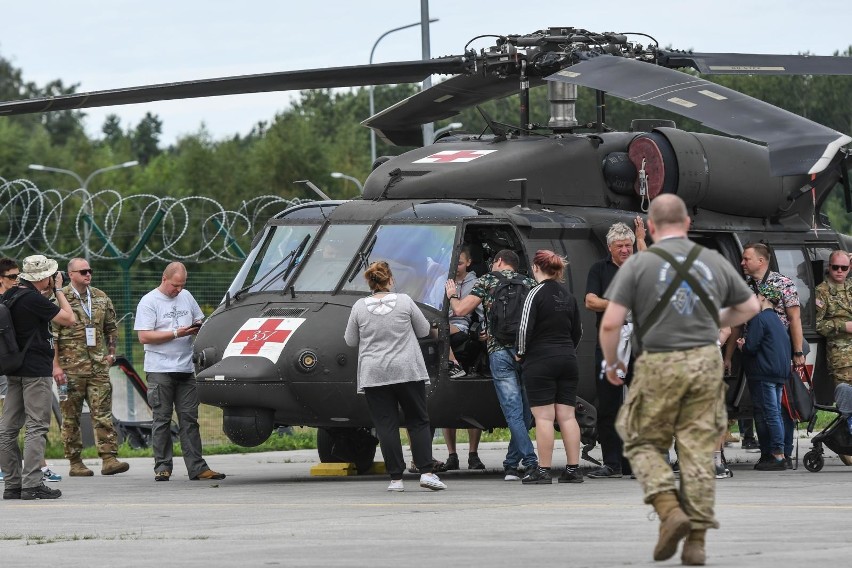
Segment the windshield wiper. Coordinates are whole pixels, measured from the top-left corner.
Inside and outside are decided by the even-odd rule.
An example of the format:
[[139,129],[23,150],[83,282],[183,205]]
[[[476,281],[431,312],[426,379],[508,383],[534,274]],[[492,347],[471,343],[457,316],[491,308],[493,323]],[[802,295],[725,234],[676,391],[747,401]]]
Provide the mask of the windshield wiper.
[[[301,257],[307,245],[310,237],[308,233],[297,248],[291,251],[292,256],[282,276],[281,275],[282,282],[286,282],[289,276],[296,265],[296,261]],[[273,281],[271,281],[261,289],[265,289]]]
[[348,282],[352,282],[362,266],[369,266],[369,257],[376,243],[378,234],[376,234],[371,239],[365,251],[358,253],[359,260],[354,267],[352,272],[348,279]]
[[288,276],[293,266],[309,240],[311,235],[307,233],[300,244],[267,271],[261,278],[257,278],[254,282],[236,292],[233,296],[234,300],[238,300],[240,295],[269,278],[269,280],[261,289],[261,291],[266,289],[271,283],[275,281],[275,277],[270,277],[271,274],[286,261],[290,260],[285,270],[275,274],[282,274],[286,271]]

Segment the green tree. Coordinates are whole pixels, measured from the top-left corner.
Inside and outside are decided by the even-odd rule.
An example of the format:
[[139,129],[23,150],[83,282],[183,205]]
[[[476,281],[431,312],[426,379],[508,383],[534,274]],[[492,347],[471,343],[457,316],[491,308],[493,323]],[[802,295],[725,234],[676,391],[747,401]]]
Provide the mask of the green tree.
[[149,163],[151,159],[160,154],[159,142],[162,131],[162,122],[157,116],[147,112],[146,114],[136,127],[131,136],[131,148],[134,155],[139,162],[144,165]]

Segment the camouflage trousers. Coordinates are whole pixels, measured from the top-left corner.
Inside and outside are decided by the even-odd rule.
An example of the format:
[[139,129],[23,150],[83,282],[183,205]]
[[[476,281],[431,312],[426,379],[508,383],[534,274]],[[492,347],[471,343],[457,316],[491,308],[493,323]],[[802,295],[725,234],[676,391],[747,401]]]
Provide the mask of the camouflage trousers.
[[835,382],[835,386],[840,383],[852,385],[852,366],[842,367],[844,368],[835,369],[831,369],[830,375],[831,375]]
[[62,414],[62,439],[66,459],[79,460],[82,448],[82,439],[80,423],[84,399],[88,403],[99,457],[103,458],[117,455],[117,436],[112,419],[112,390],[109,378],[107,374],[97,377],[89,377],[68,375],[68,399],[60,403]]
[[[690,519],[692,529],[719,528],[714,516],[715,488],[715,471],[712,454],[727,426],[727,415],[724,396],[723,365],[719,348],[714,345],[680,351],[656,353],[644,353],[636,360],[633,380],[626,400],[617,417],[616,428],[624,442],[624,451],[643,490],[645,503],[650,503],[659,492],[677,491],[682,508]],[[674,436],[680,468],[680,488],[676,486],[674,473],[664,459]]]

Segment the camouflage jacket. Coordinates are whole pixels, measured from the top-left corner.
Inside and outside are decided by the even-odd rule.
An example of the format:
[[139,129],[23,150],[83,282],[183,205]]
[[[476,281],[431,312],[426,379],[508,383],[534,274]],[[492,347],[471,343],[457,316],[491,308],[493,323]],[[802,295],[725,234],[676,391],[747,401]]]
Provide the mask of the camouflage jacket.
[[837,369],[852,366],[852,334],[845,332],[845,323],[852,320],[852,279],[847,278],[843,284],[835,284],[824,281],[816,287],[816,328],[819,333],[827,338],[827,355],[830,368]]
[[[480,298],[485,312],[487,318],[494,300],[494,293],[499,282],[498,278],[494,273],[489,272],[476,280],[471,290],[470,294]],[[514,346],[504,346],[491,336],[490,329],[487,328],[487,348],[489,354]],[[524,277],[527,284],[531,289],[538,284],[534,279],[528,277]],[[516,274],[511,270],[502,270],[502,275],[507,278],[511,278]]]
[[[76,318],[75,324],[70,327],[53,326],[53,330],[60,367],[69,375],[84,376],[101,376],[108,373],[109,362],[106,358],[109,353],[109,342],[117,342],[118,331],[116,321],[116,314],[111,299],[102,291],[93,287],[89,288],[91,300],[91,319],[85,311],[88,307],[87,296],[78,297],[69,284],[62,288]],[[86,328],[89,324],[95,328],[95,347],[86,347]]]

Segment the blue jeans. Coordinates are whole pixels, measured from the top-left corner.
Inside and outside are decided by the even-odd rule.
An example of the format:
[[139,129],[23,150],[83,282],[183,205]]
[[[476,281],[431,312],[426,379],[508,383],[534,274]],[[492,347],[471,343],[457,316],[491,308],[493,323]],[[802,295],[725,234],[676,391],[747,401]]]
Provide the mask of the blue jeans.
[[529,430],[532,425],[532,417],[524,388],[520,380],[520,365],[514,358],[516,351],[512,349],[504,349],[489,354],[489,362],[496,394],[511,434],[507,455],[503,464],[504,468],[516,468],[520,462],[525,466],[530,466],[538,463],[533,444],[529,436]]
[[785,453],[785,429],[782,419],[783,410],[781,403],[783,384],[766,381],[752,381],[752,400],[755,412],[755,426],[757,430],[762,455]]

